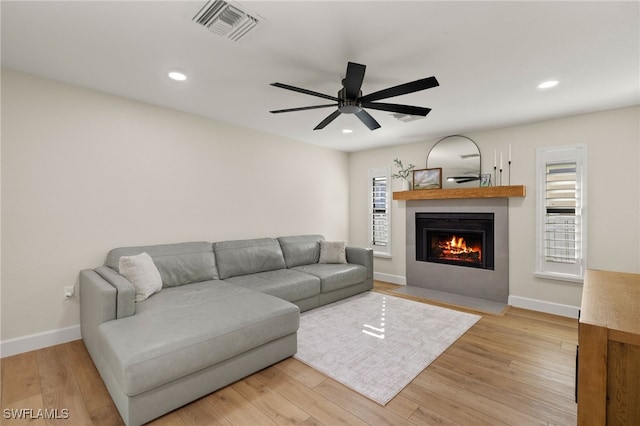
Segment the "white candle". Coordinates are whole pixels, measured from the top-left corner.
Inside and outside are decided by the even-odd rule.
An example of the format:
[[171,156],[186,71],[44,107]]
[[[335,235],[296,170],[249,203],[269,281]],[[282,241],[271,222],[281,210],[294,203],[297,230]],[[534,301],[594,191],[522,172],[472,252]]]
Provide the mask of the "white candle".
[[498,167],[497,166],[497,150],[494,149],[494,168]]
[[504,169],[503,168],[503,154],[501,151],[500,156],[500,170]]
[[512,159],[511,144],[509,144],[508,155],[508,160],[510,164]]

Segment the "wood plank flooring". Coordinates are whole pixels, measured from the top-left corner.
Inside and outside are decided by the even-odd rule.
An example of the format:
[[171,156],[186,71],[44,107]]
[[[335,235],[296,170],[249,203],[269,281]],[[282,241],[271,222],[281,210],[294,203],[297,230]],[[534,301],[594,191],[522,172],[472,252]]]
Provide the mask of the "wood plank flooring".
[[[152,425],[310,425],[576,425],[576,405],[574,401],[575,348],[577,343],[577,320],[510,307],[503,316],[486,315],[384,407],[373,402],[293,358],[289,358],[151,422]],[[0,425],[121,425],[122,421],[82,342],[76,341],[1,359],[1,404]],[[387,293],[398,286],[376,281],[375,291]],[[23,419],[6,418],[21,412]]]

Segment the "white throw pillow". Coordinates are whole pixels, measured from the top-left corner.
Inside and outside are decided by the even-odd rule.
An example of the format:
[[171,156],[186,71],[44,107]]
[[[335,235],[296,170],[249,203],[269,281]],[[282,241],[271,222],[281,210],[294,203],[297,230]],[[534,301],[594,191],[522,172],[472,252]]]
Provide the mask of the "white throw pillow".
[[347,264],[346,255],[346,242],[342,241],[338,242],[332,242],[320,240],[320,257],[318,263]]
[[119,259],[119,268],[120,274],[127,278],[133,285],[135,289],[135,301],[140,302],[145,300],[154,293],[159,292],[162,288],[162,280],[160,274],[151,257],[145,252],[138,255],[128,256],[121,256]]

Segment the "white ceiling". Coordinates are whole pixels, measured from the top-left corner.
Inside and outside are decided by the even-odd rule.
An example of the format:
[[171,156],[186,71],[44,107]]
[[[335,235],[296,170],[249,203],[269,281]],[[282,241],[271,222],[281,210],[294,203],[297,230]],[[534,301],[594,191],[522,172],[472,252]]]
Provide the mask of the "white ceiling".
[[[190,20],[206,1],[112,1],[30,2],[1,1],[2,66],[9,68],[231,123],[338,150],[351,151],[410,142],[574,114],[640,104],[640,2],[585,2],[331,1],[240,1],[241,5],[264,18],[257,28],[237,43],[211,33]],[[383,127],[370,132],[354,115],[342,115],[323,130],[312,130],[333,108],[270,115],[269,110],[330,103],[322,99],[269,86],[270,82],[280,82],[336,96],[349,60],[367,65],[362,94],[434,75],[441,82],[439,87],[382,101],[433,108],[428,117],[404,124],[386,112],[368,110]],[[181,70],[189,76],[185,83],[174,82],[165,76],[172,70]],[[556,88],[543,91],[535,87],[549,78],[561,81]],[[342,134],[342,128],[354,129],[352,134]]]

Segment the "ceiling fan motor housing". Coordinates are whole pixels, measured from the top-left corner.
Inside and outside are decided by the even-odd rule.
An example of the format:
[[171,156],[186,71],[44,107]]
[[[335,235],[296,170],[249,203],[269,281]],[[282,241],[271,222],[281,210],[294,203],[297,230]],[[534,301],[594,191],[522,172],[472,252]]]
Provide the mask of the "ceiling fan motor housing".
[[347,97],[345,87],[338,92],[338,110],[342,113],[351,114],[356,113],[361,111],[362,109],[361,101],[359,100],[362,95],[362,91],[360,91],[357,99],[348,99]]

